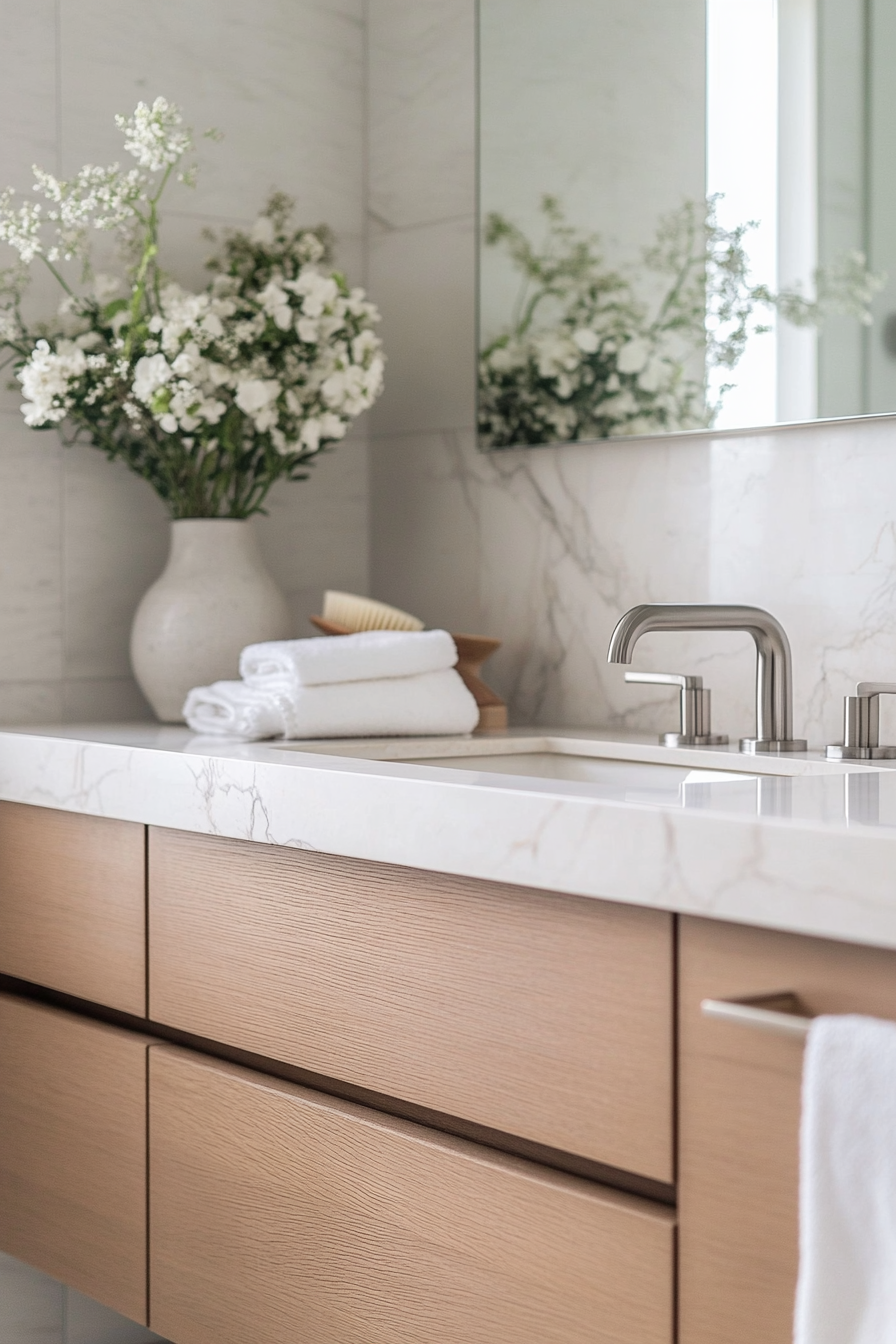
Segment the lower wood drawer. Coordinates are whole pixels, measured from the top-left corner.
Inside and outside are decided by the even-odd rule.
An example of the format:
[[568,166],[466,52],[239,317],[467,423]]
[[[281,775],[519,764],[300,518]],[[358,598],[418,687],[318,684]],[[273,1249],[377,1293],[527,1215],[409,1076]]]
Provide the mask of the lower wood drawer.
[[143,1037],[0,994],[0,1248],[141,1323],[146,1323],[146,1041]]
[[459,1141],[342,1101],[164,1045],[150,1048],[150,1125],[151,1327],[184,1344],[406,1344],[671,1344],[674,1217],[667,1209]]
[[797,993],[810,1013],[860,1013],[896,1019],[896,953],[687,917],[680,926],[681,1051],[680,1056],[680,1344],[790,1344],[798,1261],[798,1147],[802,1050],[800,1041],[705,1018],[699,1009],[703,998],[742,998],[785,991]]
[[150,1014],[153,1020],[376,1092],[668,1183],[672,1181],[673,949],[672,917],[662,912],[280,847],[149,828]]

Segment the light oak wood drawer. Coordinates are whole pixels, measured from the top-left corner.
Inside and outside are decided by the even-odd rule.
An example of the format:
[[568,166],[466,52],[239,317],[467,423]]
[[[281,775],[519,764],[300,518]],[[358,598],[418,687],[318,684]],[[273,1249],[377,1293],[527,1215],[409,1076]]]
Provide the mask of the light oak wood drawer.
[[259,844],[150,829],[150,1017],[159,1022],[404,1101],[661,1181],[672,1181],[672,924],[665,913]]
[[692,918],[681,921],[681,1058],[679,1207],[680,1221],[680,1344],[790,1344],[798,1259],[798,1138],[802,1052],[801,1041],[705,1018],[699,1010],[703,998],[735,999],[790,990],[799,995],[811,1014],[856,1012],[896,1019],[896,953]]
[[137,1321],[146,1323],[146,1038],[0,994],[0,1248]]
[[140,1016],[145,1014],[145,829],[143,825],[0,801],[0,972]]
[[674,1216],[666,1209],[510,1158],[317,1093],[164,1045],[150,1049],[150,1325],[182,1344],[416,1344],[671,1344]]

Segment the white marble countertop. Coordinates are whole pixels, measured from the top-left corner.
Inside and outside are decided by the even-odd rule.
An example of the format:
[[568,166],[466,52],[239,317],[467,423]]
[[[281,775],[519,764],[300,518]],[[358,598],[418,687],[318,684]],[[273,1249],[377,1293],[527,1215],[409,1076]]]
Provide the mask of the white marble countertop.
[[[135,724],[34,728],[0,731],[0,799],[398,864],[896,948],[896,769],[830,766],[817,756],[752,761],[729,748],[668,753],[645,735],[528,728],[460,742],[241,744],[195,736],[186,729]],[[453,762],[451,769],[395,757],[514,753],[520,749],[603,757],[590,778],[571,780],[498,774]]]

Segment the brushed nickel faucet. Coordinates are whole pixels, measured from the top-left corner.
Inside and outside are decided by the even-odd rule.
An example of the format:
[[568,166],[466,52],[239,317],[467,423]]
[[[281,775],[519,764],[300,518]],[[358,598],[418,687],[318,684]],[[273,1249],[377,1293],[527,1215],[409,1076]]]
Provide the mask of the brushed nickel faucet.
[[769,612],[755,607],[735,605],[658,603],[635,606],[621,618],[612,635],[607,655],[609,663],[628,664],[637,641],[646,633],[657,631],[697,631],[728,630],[744,631],[753,637],[757,654],[756,699],[756,737],[740,739],[740,751],[747,754],[807,751],[807,741],[792,737],[792,679],[790,646],[784,629]]

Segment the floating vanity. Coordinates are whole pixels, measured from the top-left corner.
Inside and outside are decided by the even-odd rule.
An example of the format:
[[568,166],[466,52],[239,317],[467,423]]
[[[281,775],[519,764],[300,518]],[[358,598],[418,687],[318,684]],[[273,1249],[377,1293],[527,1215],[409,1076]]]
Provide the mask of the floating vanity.
[[[724,748],[666,750],[642,737],[515,731],[459,741],[235,745],[194,738],[184,729],[135,727],[4,732],[0,743],[0,1247],[181,1344],[338,1344],[385,1339],[416,1344],[672,1344],[783,1344],[789,1340],[797,1250],[797,1144],[801,1039],[777,1020],[826,1011],[896,1015],[896,769],[806,755],[758,759]],[[754,1000],[742,1023],[703,1012],[704,1001]]]

